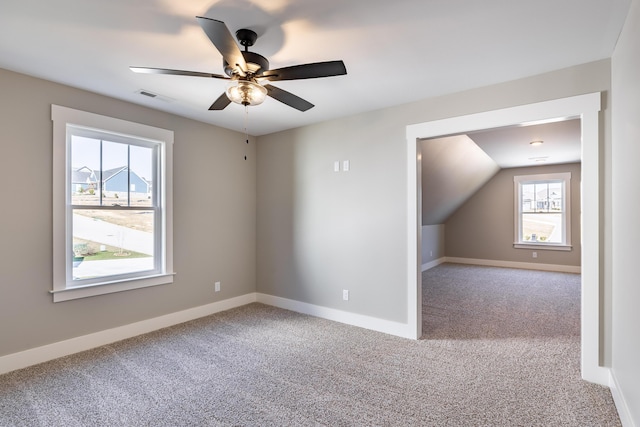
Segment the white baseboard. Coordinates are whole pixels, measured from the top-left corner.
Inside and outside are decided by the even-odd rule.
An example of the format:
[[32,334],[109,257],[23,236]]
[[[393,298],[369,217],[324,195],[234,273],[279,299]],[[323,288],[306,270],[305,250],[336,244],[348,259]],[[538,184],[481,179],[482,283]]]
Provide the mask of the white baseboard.
[[415,329],[406,324],[343,311],[284,298],[258,293],[257,296],[257,302],[297,312],[322,318],[346,324],[406,338],[415,339]]
[[0,374],[34,365],[65,356],[94,348],[139,335],[199,318],[248,304],[256,301],[256,294],[252,293],[241,296],[169,314],[98,332],[34,348],[0,357]]
[[[7,355],[0,357],[0,374],[27,367],[143,334],[252,303],[257,302],[297,312],[401,337],[413,339],[414,329],[405,324],[306,303],[260,293],[251,293],[245,295],[181,311],[86,335]],[[609,385],[623,427],[636,427],[632,418],[627,404],[613,372],[609,369]],[[486,265],[504,267],[526,268],[518,265],[527,263],[507,263],[498,261],[494,264],[487,260],[481,260],[458,258],[441,258],[422,266],[431,265],[427,269],[445,262],[455,262],[467,264]],[[546,264],[533,264],[537,266]]]
[[614,373],[611,369],[609,372],[610,379],[609,382],[609,387],[611,391],[612,395],[622,426],[627,427],[637,427],[633,420],[630,412],[629,407],[620,389],[616,378]]
[[[260,293],[251,293],[245,295],[189,309],[78,337],[34,348],[0,357],[0,374],[23,368],[132,337],[234,308],[254,302],[258,302],[346,324],[406,338],[415,339],[415,329],[407,323],[401,323],[372,317]],[[493,266],[579,273],[581,268],[576,267],[556,265],[448,257],[444,257],[422,265],[422,272],[445,262]]]
[[532,263],[496,260],[476,259],[453,257],[445,257],[445,262],[476,265],[500,267],[525,269],[547,271],[572,273],[581,274],[581,266],[573,266],[553,264]]
[[423,272],[439,265],[447,261],[445,257],[442,257],[435,260],[422,264],[422,268],[421,271]]
[[122,340],[241,306],[255,302],[259,302],[269,305],[376,331],[407,338],[413,338],[415,332],[406,324],[371,317],[259,293],[251,293],[245,295],[157,317],[110,329],[89,334],[7,355],[0,357],[0,374],[34,365]]

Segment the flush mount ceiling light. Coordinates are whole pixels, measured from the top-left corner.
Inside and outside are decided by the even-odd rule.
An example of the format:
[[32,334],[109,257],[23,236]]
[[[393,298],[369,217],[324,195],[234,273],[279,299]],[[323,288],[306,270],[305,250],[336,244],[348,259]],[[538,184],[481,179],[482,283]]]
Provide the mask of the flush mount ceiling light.
[[541,140],[534,140],[536,141],[532,141],[531,140],[530,145],[535,146],[539,146],[543,144],[543,141]]

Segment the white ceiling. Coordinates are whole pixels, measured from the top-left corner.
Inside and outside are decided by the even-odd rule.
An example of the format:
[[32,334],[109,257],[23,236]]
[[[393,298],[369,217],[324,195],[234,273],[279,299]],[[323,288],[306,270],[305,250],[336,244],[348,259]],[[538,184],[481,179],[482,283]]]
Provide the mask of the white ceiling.
[[[474,2],[467,0],[321,0],[145,0],[2,0],[0,15],[0,67],[43,78],[235,130],[243,131],[244,108],[233,103],[223,111],[208,111],[208,107],[225,89],[225,81],[193,77],[134,74],[128,66],[168,68],[223,74],[221,57],[195,20],[198,15],[225,21],[233,34],[239,28],[251,28],[260,35],[252,50],[268,57],[273,68],[312,62],[343,59],[349,75],[322,79],[278,82],[274,84],[317,105],[303,114],[272,99],[249,110],[249,133],[260,135],[317,122],[519,78],[610,57],[623,24],[631,0],[538,0],[534,1],[488,0]],[[136,93],[142,89],[162,96],[154,99]]]
[[[488,155],[493,159],[500,168],[506,168],[526,166],[539,166],[547,164],[581,162],[581,124],[580,119],[573,119],[528,126],[515,126],[476,132],[467,135]],[[542,141],[541,145],[531,145],[532,141]]]

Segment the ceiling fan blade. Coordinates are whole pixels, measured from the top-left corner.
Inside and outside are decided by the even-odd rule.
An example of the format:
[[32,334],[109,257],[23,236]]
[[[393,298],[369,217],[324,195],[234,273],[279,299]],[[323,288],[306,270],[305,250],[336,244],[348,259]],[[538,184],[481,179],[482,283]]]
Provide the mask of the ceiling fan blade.
[[291,107],[303,112],[308,110],[315,105],[291,93],[284,90],[268,84],[264,85],[267,90],[269,96]]
[[292,80],[317,78],[343,75],[347,74],[346,68],[342,60],[331,61],[305,64],[281,68],[279,69],[265,71],[258,77],[266,77],[269,81]]
[[174,75],[187,76],[202,77],[224,79],[229,79],[229,77],[217,74],[190,71],[167,69],[156,68],[142,67],[138,67],[130,66],[129,68],[133,71],[137,73],[158,74]]
[[231,102],[227,96],[225,92],[223,94],[219,96],[209,108],[209,110],[222,110],[228,106]]
[[247,69],[247,64],[233,36],[224,22],[204,17],[197,16],[196,19],[206,34],[217,49],[221,54],[226,62],[233,68],[238,70],[242,76]]

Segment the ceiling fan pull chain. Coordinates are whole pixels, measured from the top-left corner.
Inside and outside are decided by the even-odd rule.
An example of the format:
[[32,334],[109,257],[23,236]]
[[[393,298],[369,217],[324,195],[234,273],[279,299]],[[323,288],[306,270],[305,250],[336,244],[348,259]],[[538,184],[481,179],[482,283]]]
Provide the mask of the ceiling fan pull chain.
[[244,158],[246,162],[247,159],[247,153],[249,141],[248,128],[248,105],[245,105],[244,123],[245,139],[246,144],[245,145],[245,153]]

